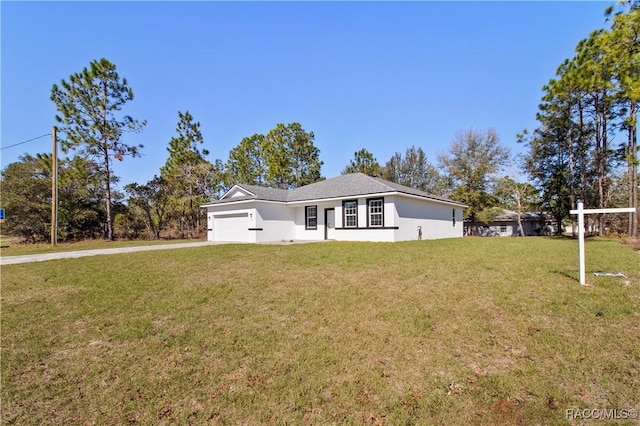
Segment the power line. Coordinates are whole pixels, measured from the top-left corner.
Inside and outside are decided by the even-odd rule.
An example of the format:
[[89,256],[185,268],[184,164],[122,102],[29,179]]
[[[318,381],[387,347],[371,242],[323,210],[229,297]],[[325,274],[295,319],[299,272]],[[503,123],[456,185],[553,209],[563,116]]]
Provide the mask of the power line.
[[49,133],[31,139],[14,144],[0,148],[0,150],[2,150],[10,148],[27,143],[44,137],[53,135],[50,133]]

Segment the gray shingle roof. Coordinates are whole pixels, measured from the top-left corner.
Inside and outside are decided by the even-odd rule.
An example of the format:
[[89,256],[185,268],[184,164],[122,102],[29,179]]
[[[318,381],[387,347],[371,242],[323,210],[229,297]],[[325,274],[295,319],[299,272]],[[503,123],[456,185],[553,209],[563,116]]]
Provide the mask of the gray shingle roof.
[[364,195],[394,192],[411,195],[442,202],[463,206],[464,204],[432,195],[422,191],[385,180],[360,173],[342,175],[291,190],[287,190],[240,184],[238,186],[256,195],[226,198],[209,203],[216,204],[247,200],[258,200],[288,202],[294,202],[360,196]]
[[[494,219],[495,222],[506,221],[517,221],[518,213],[515,211],[503,209],[501,213],[497,215]],[[533,212],[521,212],[521,219],[524,221],[536,221],[545,220],[544,214]]]
[[255,199],[271,201],[278,201],[285,202],[287,201],[288,193],[289,191],[281,189],[275,188],[265,187],[253,185],[237,185],[242,188],[247,190],[256,195]]

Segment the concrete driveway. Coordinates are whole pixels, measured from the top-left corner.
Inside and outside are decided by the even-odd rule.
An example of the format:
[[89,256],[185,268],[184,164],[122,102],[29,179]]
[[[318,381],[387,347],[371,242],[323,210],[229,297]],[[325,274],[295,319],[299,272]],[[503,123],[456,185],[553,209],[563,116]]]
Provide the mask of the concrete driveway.
[[142,246],[86,250],[52,253],[26,255],[12,256],[4,256],[0,257],[0,266],[5,265],[45,261],[59,259],[87,257],[90,256],[114,254],[139,252],[143,251],[162,250],[174,249],[190,247],[198,247],[210,245],[215,245],[220,243],[208,242],[191,242],[187,243],[182,243]]

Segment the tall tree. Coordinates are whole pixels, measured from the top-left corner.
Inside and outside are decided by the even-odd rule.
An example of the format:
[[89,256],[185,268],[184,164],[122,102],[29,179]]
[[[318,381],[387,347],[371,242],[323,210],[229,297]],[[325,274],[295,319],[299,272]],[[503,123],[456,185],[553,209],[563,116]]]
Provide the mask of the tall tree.
[[607,57],[614,58],[613,65],[613,81],[622,119],[621,129],[627,133],[627,141],[622,150],[627,167],[628,185],[628,205],[635,208],[636,212],[629,214],[629,225],[628,232],[633,238],[638,238],[638,167],[639,163],[637,136],[637,114],[640,101],[640,2],[634,1],[625,1],[615,13],[613,8],[607,9],[607,15],[613,19],[611,31],[606,36],[603,44]]
[[219,199],[230,187],[225,165],[220,159],[216,159],[213,164],[204,163],[201,168],[203,172],[198,175],[202,178],[197,182],[200,189],[199,191],[204,194],[207,200],[215,199]]
[[134,98],[133,90],[129,87],[126,79],[119,77],[114,64],[103,58],[92,62],[79,73],[72,74],[68,81],[62,80],[59,86],[54,83],[51,93],[51,99],[56,105],[58,113],[55,117],[57,122],[61,124],[60,129],[64,137],[61,141],[63,153],[75,149],[80,156],[97,161],[100,165],[103,178],[102,183],[105,189],[106,239],[113,240],[112,201],[112,191],[111,186],[113,178],[112,163],[113,158],[122,161],[125,155],[137,156],[142,145],[128,145],[121,139],[124,132],[141,131],[147,121],[140,122],[128,115],[121,115],[121,109]]
[[243,138],[241,142],[230,151],[229,159],[223,167],[216,167],[220,175],[224,175],[226,187],[238,183],[242,183],[287,189],[294,188],[316,182],[324,179],[319,172],[323,163],[319,158],[320,151],[314,144],[314,133],[305,131],[299,123],[279,124],[265,135],[257,134]]
[[589,172],[591,161],[590,141],[593,133],[591,128],[585,120],[584,96],[575,76],[575,61],[566,60],[557,70],[558,80],[553,79],[543,87],[545,95],[539,107],[540,111],[536,116],[541,125],[530,135],[526,130],[518,136],[518,141],[527,144],[529,151],[524,160],[526,170],[542,194],[542,205],[554,218],[558,232],[562,231],[562,222],[569,214],[570,209],[576,205],[576,200],[580,199],[587,203],[594,198],[592,191],[592,177]]
[[[608,195],[608,177],[614,158],[610,145],[612,127],[611,123],[615,117],[612,76],[612,64],[614,59],[605,54],[604,45],[606,37],[604,30],[598,30],[591,33],[588,38],[579,42],[576,51],[575,61],[577,65],[575,72],[581,89],[585,96],[586,111],[589,116],[593,132],[593,156],[594,164],[593,169],[597,176],[596,180],[597,202],[599,208],[605,208]],[[598,233],[601,234],[603,230],[603,218],[601,214],[598,218]]]
[[342,172],[342,174],[357,173],[363,173],[367,175],[376,177],[381,175],[381,168],[376,158],[369,151],[363,148],[354,153],[354,157],[345,168]]
[[314,145],[315,137],[313,132],[306,132],[299,123],[291,123],[287,126],[293,135],[293,139],[289,146],[289,150],[292,162],[292,166],[293,186],[297,187],[307,185],[322,180],[321,171],[321,167],[323,163],[320,159],[320,150]]
[[161,176],[168,185],[178,213],[180,234],[182,238],[188,237],[192,238],[197,234],[200,222],[203,217],[203,213],[199,207],[207,198],[203,188],[214,165],[203,157],[208,154],[207,150],[200,151],[199,146],[204,143],[200,128],[200,123],[195,121],[191,113],[187,112],[178,112],[179,120],[176,128],[177,136],[170,140],[168,148],[169,156],[165,164],[161,169]]
[[397,151],[385,165],[382,171],[382,177],[387,180],[437,195],[441,195],[445,191],[441,184],[442,182],[441,177],[437,169],[429,162],[427,157],[423,150],[419,147],[412,146],[406,150],[404,157]]
[[[542,190],[546,207],[554,210],[554,216],[559,223],[570,209],[576,207],[577,200],[583,200],[585,204],[605,208],[613,200],[611,183],[617,174],[616,167],[623,161],[628,169],[628,204],[637,207],[637,174],[638,158],[637,135],[637,111],[640,98],[640,13],[637,1],[625,1],[614,15],[611,7],[607,12],[613,23],[611,29],[594,31],[577,45],[574,57],[564,61],[556,71],[556,78],[543,88],[545,92],[537,118],[540,124],[529,139],[528,171]],[[613,135],[620,130],[626,134],[626,142],[617,152],[612,148]],[[628,232],[637,236],[638,214],[631,214]],[[598,234],[603,232],[605,218],[601,215],[596,218]]]
[[262,186],[266,185],[266,160],[264,150],[264,144],[265,136],[257,133],[251,136],[243,138],[239,145],[238,145],[231,150],[225,168],[230,184],[243,184],[258,185]]
[[476,235],[476,222],[478,215],[482,210],[492,207],[495,203],[491,193],[491,186],[494,177],[507,162],[509,153],[507,149],[502,145],[498,136],[493,129],[488,129],[484,134],[471,128],[457,134],[449,149],[448,153],[440,156],[439,160],[442,168],[444,169],[455,186],[452,194],[452,198],[468,205],[466,215],[471,221],[471,235]]
[[550,128],[543,127],[536,129],[533,135],[524,134],[519,136],[520,140],[528,144],[529,148],[529,153],[525,159],[526,163],[525,168],[533,180],[542,191],[542,207],[553,215],[558,233],[562,233],[562,222],[569,214],[574,198],[572,172],[572,158],[566,139],[558,134],[562,132],[562,127]]
[[323,163],[319,156],[320,151],[314,144],[314,132],[306,132],[299,123],[294,122],[287,125],[280,123],[266,135],[262,145],[267,167],[266,178],[268,186],[284,189],[294,188],[316,182],[323,179],[320,172]]

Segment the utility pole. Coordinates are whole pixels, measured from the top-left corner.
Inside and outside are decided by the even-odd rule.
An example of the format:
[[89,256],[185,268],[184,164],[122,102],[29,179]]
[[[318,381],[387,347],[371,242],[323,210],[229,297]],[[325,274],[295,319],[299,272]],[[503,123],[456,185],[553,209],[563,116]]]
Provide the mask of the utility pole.
[[57,130],[56,126],[53,126],[52,131],[52,184],[51,191],[52,195],[51,218],[51,245],[57,245],[58,205],[58,172],[57,149]]

